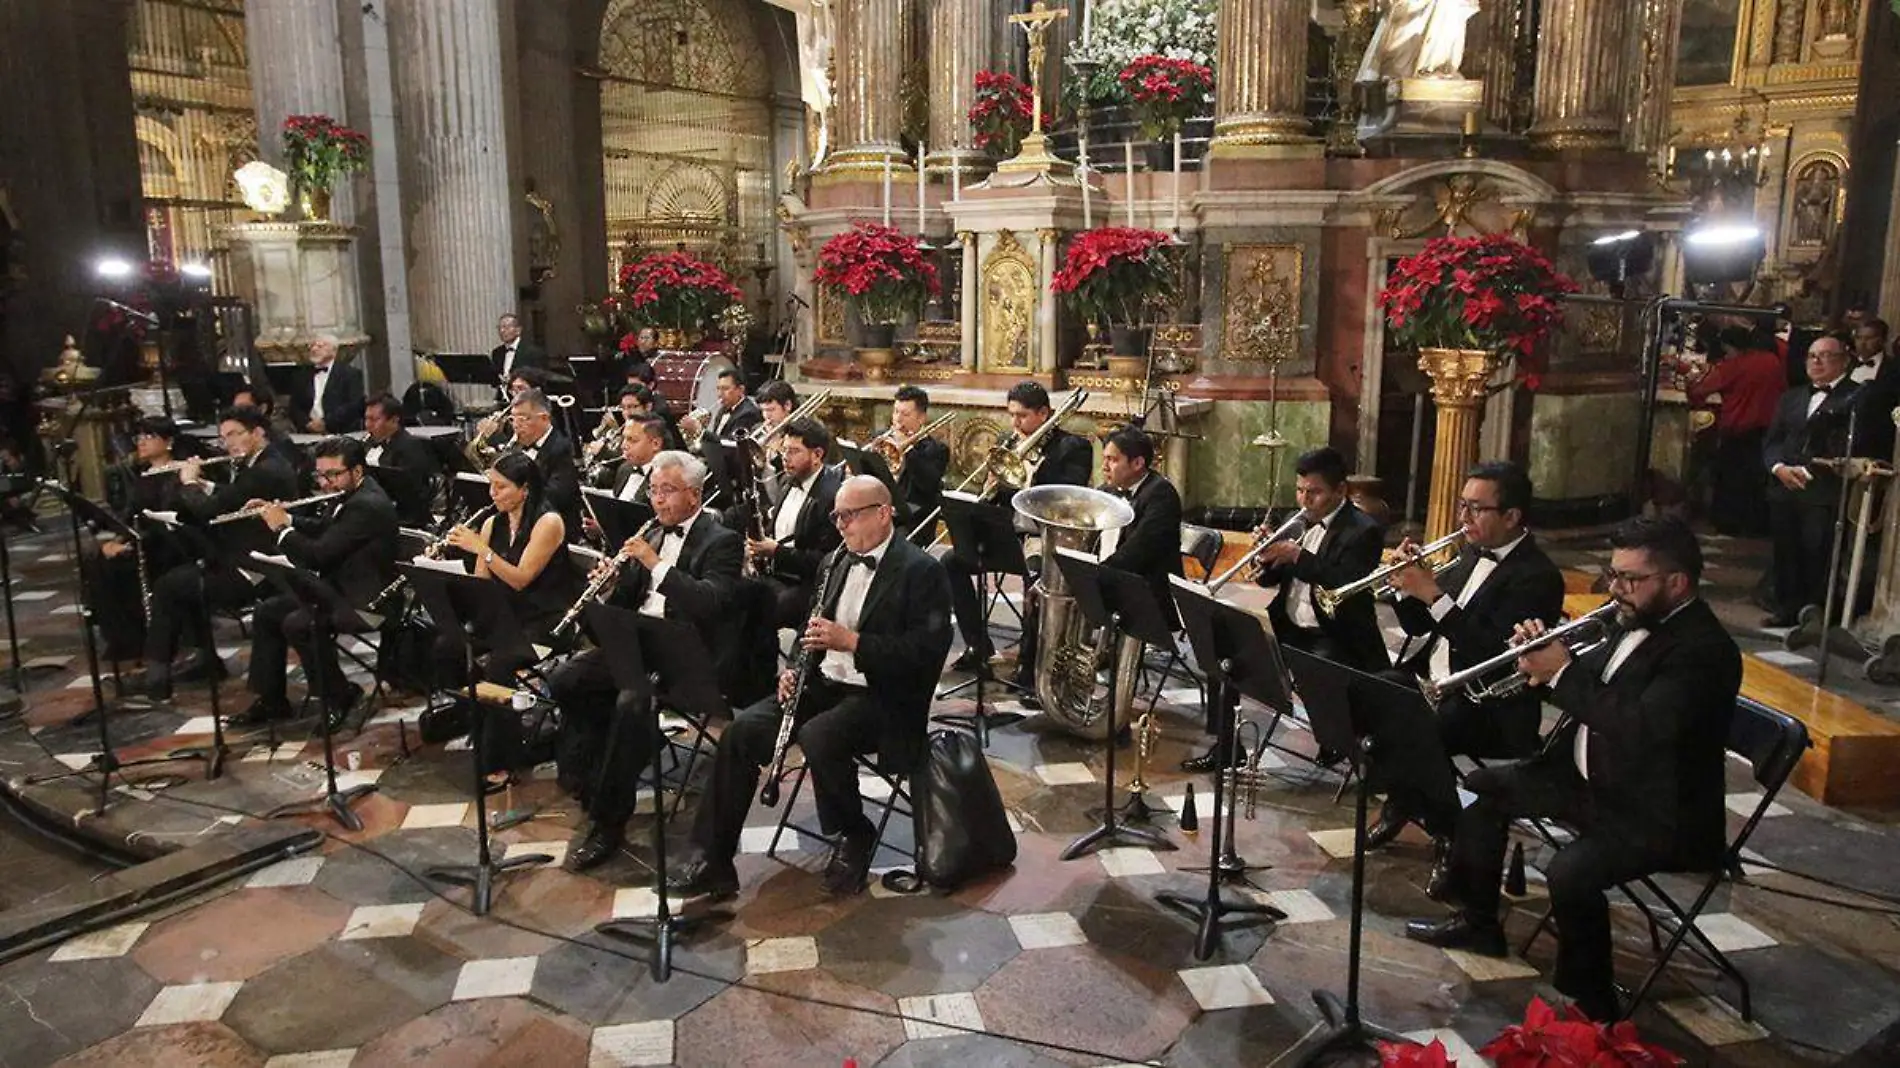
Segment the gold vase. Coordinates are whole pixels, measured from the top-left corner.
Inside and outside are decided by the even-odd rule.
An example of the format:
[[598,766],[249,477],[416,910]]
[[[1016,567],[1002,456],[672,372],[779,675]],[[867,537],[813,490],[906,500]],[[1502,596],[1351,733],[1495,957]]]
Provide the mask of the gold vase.
[[327,222],[331,220],[332,191],[327,187],[300,188],[298,195],[300,209],[305,220],[312,222]]

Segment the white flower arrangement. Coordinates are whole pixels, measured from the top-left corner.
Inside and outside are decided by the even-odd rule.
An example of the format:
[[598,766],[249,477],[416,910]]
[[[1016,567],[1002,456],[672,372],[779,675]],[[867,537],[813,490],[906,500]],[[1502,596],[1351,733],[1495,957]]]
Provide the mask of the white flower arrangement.
[[1085,87],[1078,76],[1068,81],[1095,102],[1125,103],[1128,99],[1115,80],[1120,71],[1140,56],[1153,54],[1213,67],[1217,45],[1216,16],[1219,0],[1102,0],[1091,13],[1089,34],[1072,48],[1068,63],[1092,61],[1099,65]]
[[241,198],[248,208],[267,217],[274,217],[288,208],[291,198],[288,174],[260,160],[255,160],[236,170],[232,178],[240,191]]

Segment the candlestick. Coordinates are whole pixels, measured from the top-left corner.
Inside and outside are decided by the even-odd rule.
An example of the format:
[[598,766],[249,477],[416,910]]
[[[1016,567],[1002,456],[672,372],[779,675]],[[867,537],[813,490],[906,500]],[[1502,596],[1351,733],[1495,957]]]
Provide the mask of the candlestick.
[[925,161],[927,154],[927,145],[920,142],[917,158],[917,227],[920,240],[926,238],[926,172]]
[[1092,184],[1088,156],[1088,143],[1085,130],[1078,139],[1079,148],[1078,173],[1082,183],[1082,197],[1084,230],[1092,230]]
[[952,202],[960,201],[961,184],[960,179],[961,161],[960,142],[953,141],[951,166],[952,174]]
[[891,223],[891,201],[892,167],[890,155],[884,156],[882,175],[882,223],[885,227],[889,227]]
[[1132,229],[1135,225],[1134,204],[1134,159],[1132,142],[1124,141],[1125,181],[1125,199],[1126,203],[1125,214],[1126,226]]
[[1173,136],[1172,210],[1171,214],[1172,218],[1171,231],[1177,235],[1180,231],[1180,221],[1181,199],[1180,191],[1181,175],[1181,133],[1177,130]]

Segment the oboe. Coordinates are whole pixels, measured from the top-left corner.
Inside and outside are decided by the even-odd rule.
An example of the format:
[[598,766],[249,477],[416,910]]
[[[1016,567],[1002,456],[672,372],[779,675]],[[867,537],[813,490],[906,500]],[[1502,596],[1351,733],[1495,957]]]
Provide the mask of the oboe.
[[[785,765],[809,676],[817,670],[824,651],[805,648],[802,644],[792,669],[794,673],[793,689],[787,700],[782,704],[779,731],[775,742],[773,762],[760,791],[759,800],[765,807],[775,807],[779,798],[779,783],[785,772]],[[838,564],[849,552],[848,547],[842,545],[825,562],[814,585],[817,599],[813,606],[813,618],[821,617],[825,603],[829,598],[831,578]]]
[[[427,545],[421,555],[430,559],[439,559],[449,546],[449,534],[459,525],[474,527],[485,518],[486,513],[492,512],[494,508],[491,504],[479,510],[460,525],[451,519],[447,528],[438,538]],[[405,574],[400,574],[373,598],[366,607],[367,611],[378,612],[383,605],[406,589],[410,578]]]
[[265,511],[274,506],[292,510],[330,500],[342,496],[342,492],[328,492],[287,502],[266,502],[214,517],[208,520],[208,525],[219,525],[251,518],[262,515]]
[[[603,603],[613,593],[624,573],[624,566],[629,558],[624,556],[624,548],[607,559],[582,592],[550,632],[553,637],[563,636],[578,624],[581,615],[590,604]],[[637,539],[645,541],[662,525],[657,518],[652,520],[635,535]]]

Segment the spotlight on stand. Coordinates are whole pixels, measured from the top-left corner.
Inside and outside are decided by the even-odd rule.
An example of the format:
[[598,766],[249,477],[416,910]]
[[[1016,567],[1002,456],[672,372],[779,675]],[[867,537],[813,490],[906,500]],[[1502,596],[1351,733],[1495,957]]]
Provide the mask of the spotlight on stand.
[[1691,284],[1705,284],[1750,281],[1765,256],[1765,240],[1759,227],[1747,224],[1711,224],[1690,232],[1683,239],[1685,281]]
[[112,280],[122,280],[130,277],[133,272],[133,265],[128,261],[115,257],[107,257],[97,262],[95,266],[95,273],[102,278]]
[[180,265],[179,272],[182,278],[193,284],[206,284],[211,280],[213,273],[210,267],[206,264],[193,262]]
[[1588,266],[1593,278],[1608,285],[1612,296],[1620,299],[1624,296],[1630,279],[1643,277],[1652,270],[1655,260],[1655,237],[1651,234],[1634,229],[1598,238],[1591,243],[1586,255]]

